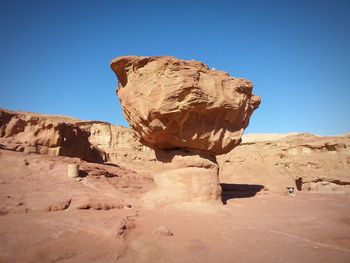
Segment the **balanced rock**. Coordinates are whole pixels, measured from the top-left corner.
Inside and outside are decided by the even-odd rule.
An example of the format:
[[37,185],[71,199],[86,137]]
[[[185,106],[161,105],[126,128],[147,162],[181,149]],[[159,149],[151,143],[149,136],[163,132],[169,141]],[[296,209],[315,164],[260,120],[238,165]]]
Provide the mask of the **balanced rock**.
[[252,83],[244,79],[230,77],[228,73],[209,69],[206,65],[200,62],[180,60],[173,57],[147,57],[125,56],[114,59],[110,64],[119,81],[117,91],[124,114],[129,123],[139,138],[141,143],[154,149],[159,168],[153,176],[156,188],[145,196],[146,202],[156,205],[184,202],[220,202],[221,189],[218,177],[218,166],[215,155],[227,153],[240,143],[243,132],[248,125],[250,116],[260,103],[260,98],[252,94]]
[[142,143],[154,149],[174,149],[181,148],[204,151],[214,154],[221,154],[229,152],[240,143],[243,131],[248,125],[251,114],[260,105],[260,98],[252,94],[253,84],[249,81],[244,79],[230,77],[228,73],[222,71],[210,70],[207,65],[200,62],[180,60],[173,57],[143,57],[128,56],[116,58],[111,62],[111,66],[119,81],[117,92],[126,118],[139,137]]

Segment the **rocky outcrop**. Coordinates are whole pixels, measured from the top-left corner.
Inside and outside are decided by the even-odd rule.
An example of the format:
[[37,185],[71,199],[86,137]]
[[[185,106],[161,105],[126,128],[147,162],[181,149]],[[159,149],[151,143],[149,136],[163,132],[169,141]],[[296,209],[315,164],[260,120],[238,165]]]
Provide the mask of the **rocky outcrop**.
[[295,133],[284,135],[249,135],[243,138],[243,142],[231,152],[218,158],[220,169],[220,179],[222,183],[234,182],[237,184],[246,185],[247,190],[251,184],[260,185],[271,191],[284,192],[289,185],[299,191],[322,192],[350,192],[350,135],[321,137],[310,134],[299,134]]
[[78,157],[84,160],[95,162],[104,162],[104,154],[96,147],[92,146],[89,140],[90,133],[74,124],[76,120],[58,116],[53,116],[49,117],[37,114],[13,112],[1,109],[0,112],[0,147],[4,149],[19,151],[29,153],[47,154],[53,156],[61,156]]
[[250,116],[260,103],[260,98],[252,94],[253,85],[250,81],[243,79],[230,77],[228,73],[209,69],[206,65],[200,62],[180,60],[173,57],[142,57],[128,56],[114,59],[111,63],[111,67],[119,80],[117,92],[126,118],[138,137],[141,143],[154,149],[158,163],[157,170],[153,175],[156,189],[148,194],[145,198],[148,204],[164,204],[184,202],[220,202],[221,190],[218,178],[218,167],[215,155],[227,153],[240,143],[243,132],[248,125]]
[[27,112],[16,112],[3,109],[0,109],[0,148],[29,153],[35,153],[56,156],[78,157],[84,160],[101,163],[102,162],[112,163],[128,167],[136,171],[144,173],[149,173],[149,167],[155,160],[154,152],[149,148],[139,143],[130,129],[105,122],[95,121],[84,121],[65,116],[46,115]]
[[180,60],[173,57],[141,57],[129,56],[116,58],[111,62],[111,66],[119,81],[117,92],[126,118],[140,139],[141,143],[155,149],[175,149],[179,148],[209,152],[216,155],[229,152],[240,143],[243,131],[248,125],[251,114],[260,105],[260,98],[252,94],[253,84],[249,81],[244,79],[230,77],[228,73],[222,71],[210,70],[207,65],[200,62]]
[[139,142],[130,128],[127,128],[110,124],[106,122],[88,121],[84,122],[80,122],[76,123],[80,128],[89,132],[90,133],[89,140],[90,143],[104,152],[106,162],[120,165],[132,169],[141,173],[149,173],[149,168],[155,161],[154,151],[148,147],[141,144]]

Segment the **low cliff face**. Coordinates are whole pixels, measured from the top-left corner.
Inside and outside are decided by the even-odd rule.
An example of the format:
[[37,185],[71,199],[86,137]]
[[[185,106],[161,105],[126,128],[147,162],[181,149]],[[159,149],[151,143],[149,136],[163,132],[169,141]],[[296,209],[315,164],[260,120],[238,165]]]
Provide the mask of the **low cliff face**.
[[109,123],[96,121],[84,121],[64,116],[47,115],[25,112],[16,112],[3,109],[0,109],[0,148],[29,153],[45,154],[53,156],[59,156],[78,157],[84,160],[97,163],[108,162],[131,167],[135,164],[135,169],[139,168],[142,170],[142,163],[150,162],[155,158],[152,150],[140,144],[130,129],[113,125]]
[[86,130],[80,128],[75,124],[76,120],[71,118],[59,116],[50,116],[31,113],[14,112],[5,110],[0,110],[0,147],[4,149],[28,153],[32,153],[45,154],[53,156],[59,156],[78,157],[84,160],[92,162],[102,163],[105,160],[104,153],[100,151],[89,142],[90,133]]
[[248,135],[243,138],[243,143],[233,151],[219,158],[221,183],[228,182],[233,180],[239,184],[265,187],[270,190],[277,191],[283,191],[289,186],[295,187],[298,190],[304,191],[327,192],[350,192],[350,135],[346,135],[337,137],[323,137],[310,134],[270,135]]
[[74,124],[75,120],[67,117],[55,116],[51,116],[29,113],[14,112],[5,110],[0,110],[0,147],[4,149],[12,150],[29,153],[47,154],[53,156],[61,156],[78,157],[85,160],[93,162],[104,162],[104,154],[95,147],[89,142],[90,133]]
[[80,128],[89,132],[90,133],[89,142],[96,147],[104,152],[106,162],[112,163],[124,166],[140,172],[149,170],[148,166],[152,166],[155,161],[155,156],[153,150],[139,143],[138,139],[134,135],[133,131],[131,129],[104,122],[94,122],[78,122],[77,124]]

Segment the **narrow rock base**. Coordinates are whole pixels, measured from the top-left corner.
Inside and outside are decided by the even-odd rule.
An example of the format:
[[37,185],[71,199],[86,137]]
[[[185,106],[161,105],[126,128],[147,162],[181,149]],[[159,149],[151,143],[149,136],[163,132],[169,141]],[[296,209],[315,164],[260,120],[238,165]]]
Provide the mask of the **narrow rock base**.
[[222,204],[221,199],[221,189],[218,176],[218,167],[215,156],[204,154],[200,152],[196,152],[180,150],[163,150],[161,151],[156,151],[157,163],[159,168],[153,177],[155,185],[155,188],[149,192],[144,196],[144,200],[147,205],[154,206],[167,205],[191,202],[200,202]]

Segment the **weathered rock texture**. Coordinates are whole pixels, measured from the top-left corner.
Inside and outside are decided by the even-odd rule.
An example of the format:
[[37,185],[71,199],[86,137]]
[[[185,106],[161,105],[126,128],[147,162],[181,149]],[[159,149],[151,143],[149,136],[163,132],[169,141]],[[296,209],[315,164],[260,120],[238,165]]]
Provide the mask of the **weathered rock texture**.
[[290,186],[294,187],[298,191],[325,192],[350,192],[350,135],[321,137],[310,134],[296,134],[275,135],[261,134],[243,136],[243,142],[231,152],[218,158],[218,162],[220,167],[220,181],[225,184],[235,182],[236,185],[231,187],[232,191],[236,190],[241,191],[253,191],[259,186],[273,192],[281,192],[286,191],[286,187]]
[[[44,115],[28,113],[20,113],[4,110],[0,110],[0,144],[1,148],[29,153],[47,154],[53,156],[60,156],[79,157],[85,160],[93,162],[103,162],[103,154],[97,148],[92,146],[88,139],[90,135],[88,131],[81,129],[75,124],[76,120],[65,117],[55,116],[48,117]],[[66,122],[68,120],[71,122]]]
[[92,162],[107,162],[129,167],[137,171],[144,172],[148,172],[145,163],[151,163],[155,161],[154,152],[149,148],[140,144],[134,136],[133,132],[128,128],[112,125],[110,123],[97,121],[84,121],[65,116],[46,115],[28,112],[16,112],[3,109],[0,109],[0,148],[29,153],[36,153],[54,156],[62,156],[77,157]]
[[252,94],[252,83],[244,79],[230,77],[228,73],[209,69],[205,64],[194,61],[179,60],[173,57],[136,57],[131,56],[116,58],[110,63],[119,80],[117,92],[126,118],[139,137],[142,143],[154,149],[175,149],[180,148],[184,149],[199,150],[216,154],[227,153],[240,143],[242,132],[247,126],[252,112],[260,105],[260,98]]
[[148,147],[140,144],[138,140],[131,129],[110,124],[106,122],[88,121],[81,121],[76,124],[82,129],[90,132],[89,141],[91,144],[104,152],[106,162],[117,164],[134,170],[140,172],[149,174],[149,169],[147,164],[151,164],[155,162],[155,158],[154,151]]
[[111,66],[119,80],[117,92],[126,118],[143,144],[155,149],[157,160],[162,163],[154,175],[156,189],[146,197],[148,202],[150,198],[159,203],[171,203],[194,201],[216,202],[220,199],[221,190],[218,178],[218,167],[215,155],[227,153],[240,143],[243,132],[248,125],[250,116],[260,103],[260,98],[252,94],[253,85],[250,81],[243,79],[230,77],[226,72],[211,70],[204,64],[199,62],[179,60],[173,57],[141,57],[129,56],[116,58],[111,62]]
[[215,157],[209,154],[199,153],[183,150],[156,150],[156,157],[158,162],[153,173],[153,180],[155,184],[155,189],[147,194],[144,199],[149,206],[155,206],[182,201],[216,203],[221,201],[221,189],[218,174],[218,170],[219,168]]

